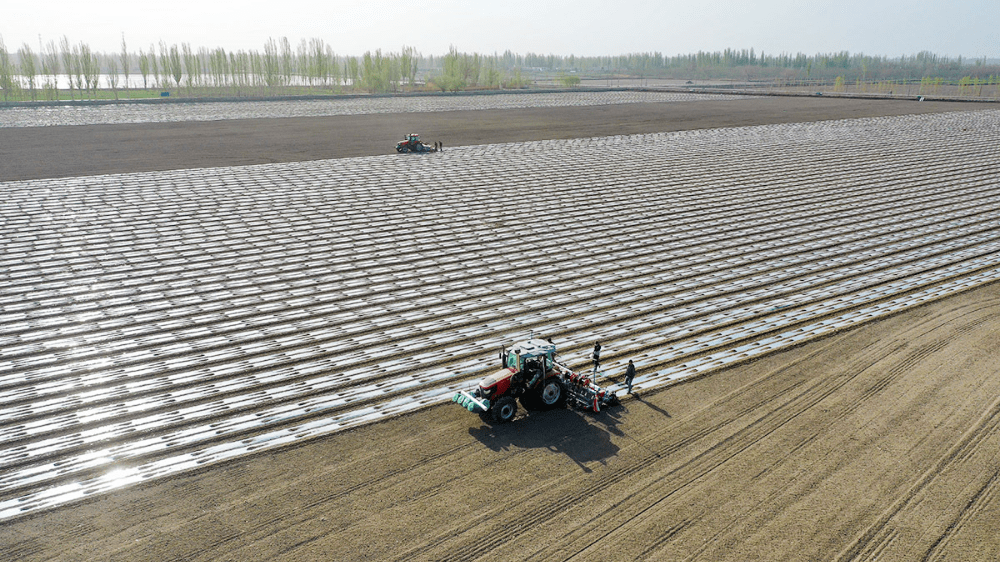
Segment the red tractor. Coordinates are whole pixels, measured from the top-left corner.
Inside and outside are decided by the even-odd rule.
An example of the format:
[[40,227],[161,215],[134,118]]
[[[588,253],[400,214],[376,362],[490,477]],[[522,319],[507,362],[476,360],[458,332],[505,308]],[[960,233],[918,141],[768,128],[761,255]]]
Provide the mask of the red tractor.
[[396,146],[397,152],[404,153],[417,152],[415,153],[437,152],[436,148],[424,144],[420,139],[418,134],[411,133],[404,136],[403,140],[398,142]]
[[574,372],[555,359],[556,346],[548,341],[537,339],[530,339],[515,345],[509,350],[501,347],[500,358],[502,367],[499,371],[484,378],[474,390],[457,392],[451,399],[471,412],[478,413],[486,421],[504,423],[513,420],[517,412],[517,401],[528,410],[539,410],[564,407],[567,403],[575,407],[596,412],[603,406],[613,406],[619,402],[614,392],[609,392],[593,383],[588,375]]

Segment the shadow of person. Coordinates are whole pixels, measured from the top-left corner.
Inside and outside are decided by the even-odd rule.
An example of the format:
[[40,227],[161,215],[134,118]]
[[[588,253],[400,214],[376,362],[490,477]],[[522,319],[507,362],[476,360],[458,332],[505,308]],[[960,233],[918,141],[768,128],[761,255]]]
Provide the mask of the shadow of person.
[[[591,421],[604,416],[606,412],[591,415],[567,408],[558,410],[528,412],[511,423],[492,425],[488,424],[469,429],[469,434],[493,451],[520,449],[545,448],[553,452],[564,454],[576,463],[585,472],[593,472],[586,464],[595,461],[604,464],[607,459],[616,455],[620,447],[611,442],[610,431]],[[621,435],[620,429],[615,428],[616,434]]]
[[652,403],[644,400],[642,398],[636,390],[631,396],[635,401],[640,403],[661,414],[666,418],[670,418],[672,417],[667,411]]

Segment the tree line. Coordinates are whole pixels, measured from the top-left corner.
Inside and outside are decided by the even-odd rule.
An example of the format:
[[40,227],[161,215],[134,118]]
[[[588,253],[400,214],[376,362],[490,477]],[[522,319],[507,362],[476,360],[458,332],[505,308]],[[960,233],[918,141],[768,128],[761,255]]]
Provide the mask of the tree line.
[[917,80],[928,77],[939,77],[945,80],[956,81],[966,76],[983,80],[992,74],[1000,76],[1000,66],[985,59],[966,60],[962,57],[948,58],[924,50],[914,55],[895,57],[868,55],[843,51],[835,53],[822,53],[813,55],[757,52],[751,48],[683,54],[668,56],[658,52],[632,53],[614,56],[579,57],[574,55],[565,56],[532,54],[518,55],[507,51],[502,56],[504,68],[512,66],[553,71],[574,71],[588,75],[603,74],[637,76],[642,77],[723,79],[730,78],[770,80],[795,76],[800,78],[832,80],[838,76],[846,76],[869,81],[894,80]]
[[526,86],[534,75],[550,73],[567,86],[579,83],[578,74],[592,77],[733,78],[748,80],[844,80],[845,75],[862,82],[883,82],[897,80],[972,80],[975,85],[1000,83],[1000,68],[983,60],[950,59],[925,51],[909,56],[893,58],[843,52],[813,55],[757,52],[753,49],[733,49],[666,56],[658,52],[589,57],[513,53],[508,50],[501,54],[464,53],[452,46],[444,56],[423,55],[406,45],[398,52],[369,51],[360,56],[340,56],[322,39],[301,40],[294,48],[288,38],[268,39],[261,50],[230,50],[161,43],[130,51],[123,35],[118,53],[95,52],[85,42],[73,43],[66,37],[39,45],[37,51],[25,42],[14,52],[9,52],[0,35],[0,90],[5,101],[20,99],[93,99],[103,96],[131,95],[133,90],[170,90],[190,96],[247,96],[356,91],[375,93],[397,92],[418,87],[448,91],[476,88],[516,88]]
[[287,38],[269,39],[261,50],[235,50],[196,48],[187,43],[169,45],[164,42],[131,52],[124,38],[118,53],[94,52],[85,42],[71,43],[65,35],[59,42],[50,41],[35,50],[26,42],[14,53],[9,52],[0,35],[0,87],[4,101],[22,99],[55,100],[67,95],[70,100],[126,95],[135,90],[171,90],[191,96],[249,96],[346,91],[376,93],[398,92],[416,87],[420,68],[438,72],[422,83],[422,87],[449,90],[476,88],[520,87],[528,84],[517,69],[510,73],[500,67],[498,57],[460,53],[454,48],[444,57],[424,57],[413,48],[405,46],[398,52],[369,51],[360,56],[339,56],[323,39],[302,40],[294,49]]

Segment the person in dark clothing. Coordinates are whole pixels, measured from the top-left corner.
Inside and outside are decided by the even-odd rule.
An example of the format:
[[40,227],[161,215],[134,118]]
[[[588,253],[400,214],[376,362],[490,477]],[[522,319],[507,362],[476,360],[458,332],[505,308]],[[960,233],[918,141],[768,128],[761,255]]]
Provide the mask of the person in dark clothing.
[[633,380],[635,376],[635,368],[632,360],[629,360],[626,370],[625,377],[625,381],[628,387],[628,393],[632,395]]
[[593,373],[596,375],[600,362],[600,355],[601,347],[599,342],[595,342],[595,346],[592,354],[593,366]]

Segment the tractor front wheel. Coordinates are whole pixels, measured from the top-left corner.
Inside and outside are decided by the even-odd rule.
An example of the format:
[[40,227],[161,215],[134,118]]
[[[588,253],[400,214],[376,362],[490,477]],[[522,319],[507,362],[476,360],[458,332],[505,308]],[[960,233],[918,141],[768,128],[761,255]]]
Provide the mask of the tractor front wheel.
[[517,412],[517,404],[514,398],[510,396],[506,396],[499,399],[491,408],[494,421],[498,423],[505,423],[513,420]]

